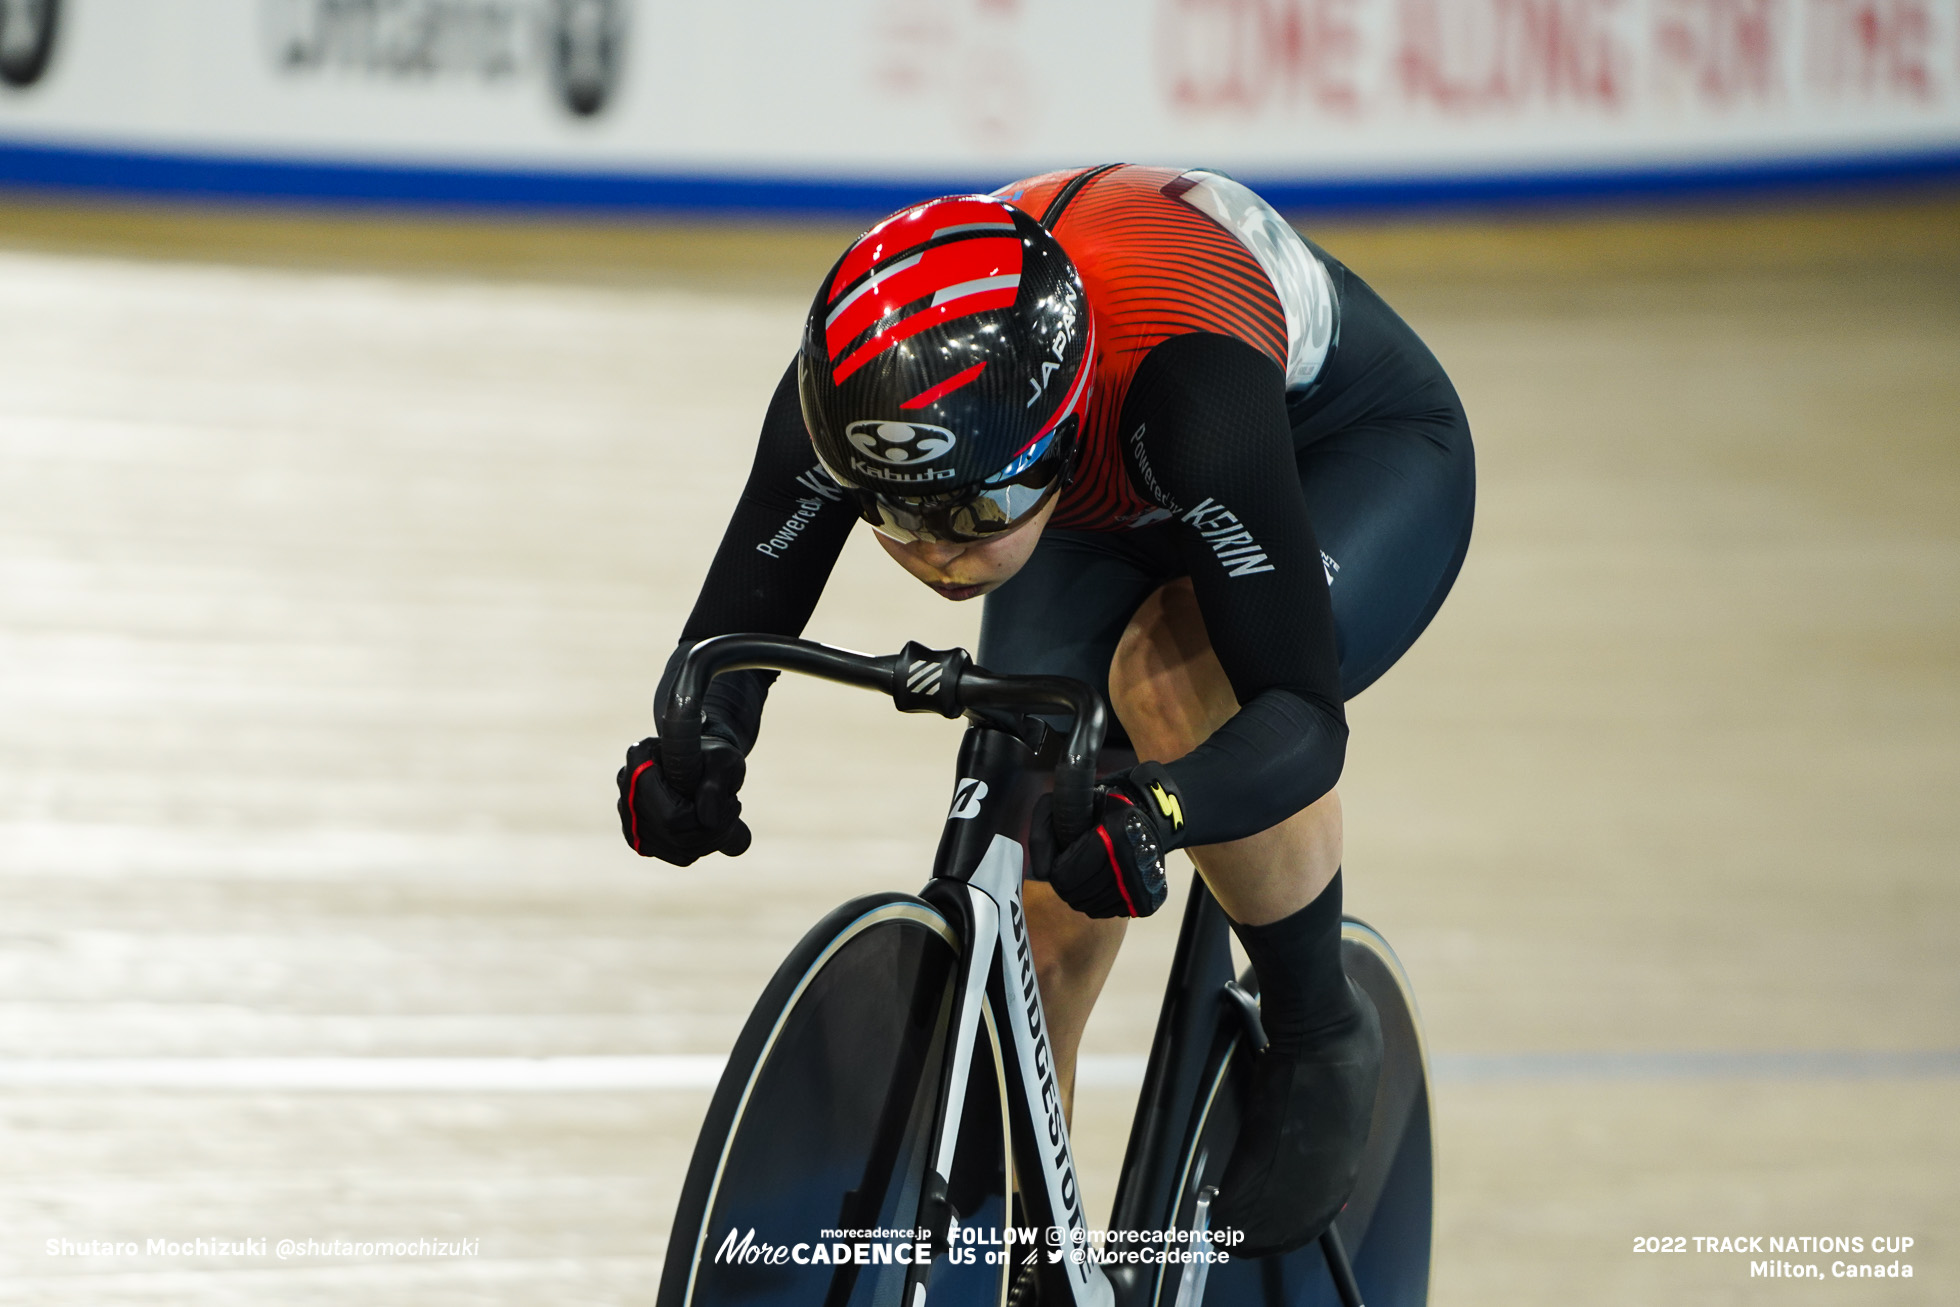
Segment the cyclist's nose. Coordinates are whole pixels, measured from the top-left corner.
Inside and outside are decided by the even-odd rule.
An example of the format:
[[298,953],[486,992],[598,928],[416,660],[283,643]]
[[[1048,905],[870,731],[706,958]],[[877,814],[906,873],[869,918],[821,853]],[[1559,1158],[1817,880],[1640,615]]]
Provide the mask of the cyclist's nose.
[[915,543],[914,548],[922,561],[935,568],[942,569],[960,556],[965,552],[965,546],[957,543],[935,542],[922,542]]

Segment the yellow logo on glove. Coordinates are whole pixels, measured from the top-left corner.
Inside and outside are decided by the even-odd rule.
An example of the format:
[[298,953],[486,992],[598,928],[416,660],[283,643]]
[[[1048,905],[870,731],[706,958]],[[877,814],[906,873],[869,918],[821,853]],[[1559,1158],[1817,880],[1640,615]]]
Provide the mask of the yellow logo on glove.
[[1161,781],[1152,781],[1148,792],[1155,800],[1163,816],[1170,820],[1173,831],[1180,830],[1184,823],[1180,800],[1168,792]]

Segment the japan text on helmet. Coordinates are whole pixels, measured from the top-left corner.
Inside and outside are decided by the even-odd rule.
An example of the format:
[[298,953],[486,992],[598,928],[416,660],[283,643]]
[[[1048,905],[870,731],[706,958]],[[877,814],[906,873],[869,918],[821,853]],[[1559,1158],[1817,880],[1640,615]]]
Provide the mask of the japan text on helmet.
[[801,409],[819,460],[877,530],[900,541],[975,541],[1001,534],[1026,521],[1062,489],[1074,458],[1077,424],[1092,372],[1093,328],[1081,279],[1055,238],[1030,216],[996,198],[967,196],[936,199],[886,218],[854,243],[824,279],[807,320],[799,362]]

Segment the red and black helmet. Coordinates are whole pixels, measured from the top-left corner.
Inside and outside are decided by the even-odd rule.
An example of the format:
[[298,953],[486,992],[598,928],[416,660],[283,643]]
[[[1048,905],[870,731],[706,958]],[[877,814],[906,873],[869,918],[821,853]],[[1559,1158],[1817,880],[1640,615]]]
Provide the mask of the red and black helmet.
[[802,412],[818,457],[833,479],[853,494],[863,515],[879,531],[898,540],[976,541],[1000,534],[1026,521],[1063,487],[1074,457],[1077,426],[1092,372],[1093,327],[1082,282],[1067,254],[1040,222],[991,196],[935,199],[885,218],[852,245],[824,279],[807,320],[798,367]]

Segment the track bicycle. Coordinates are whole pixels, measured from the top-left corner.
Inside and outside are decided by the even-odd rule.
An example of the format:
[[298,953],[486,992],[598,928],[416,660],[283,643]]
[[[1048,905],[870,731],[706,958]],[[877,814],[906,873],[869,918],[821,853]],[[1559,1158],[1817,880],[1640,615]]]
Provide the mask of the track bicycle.
[[1107,1231],[1091,1226],[1071,1151],[1022,908],[1025,838],[1035,800],[1051,787],[1057,838],[1064,843],[1090,827],[1107,710],[1091,687],[1064,677],[991,675],[961,651],[908,646],[877,658],[783,636],[723,635],[692,646],[660,711],[663,773],[684,794],[699,782],[703,695],[715,674],[751,669],[804,673],[887,694],[899,710],[967,718],[953,796],[929,882],[916,894],[880,892],[846,902],[809,931],[772,977],[739,1036],[711,1101],[682,1190],[657,1297],[658,1307],[1333,1307],[1419,1307],[1427,1301],[1432,1201],[1432,1122],[1424,1041],[1407,979],[1385,939],[1359,920],[1344,921],[1343,962],[1379,1012],[1387,1051],[1359,1180],[1346,1206],[1319,1243],[1272,1258],[1234,1258],[1208,1227],[1210,1202],[1235,1140],[1250,1058],[1264,1044],[1253,973],[1234,977],[1226,915],[1194,876]]

